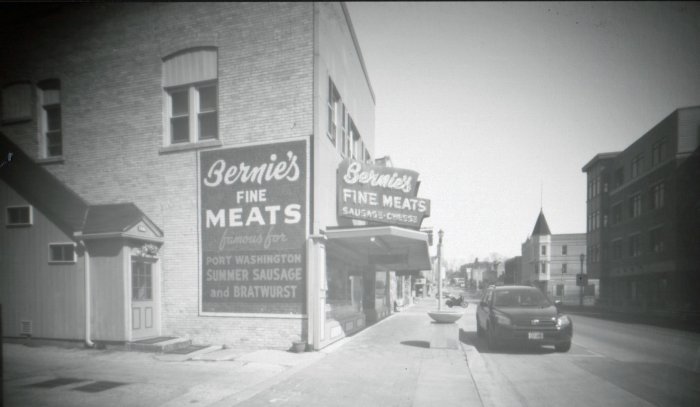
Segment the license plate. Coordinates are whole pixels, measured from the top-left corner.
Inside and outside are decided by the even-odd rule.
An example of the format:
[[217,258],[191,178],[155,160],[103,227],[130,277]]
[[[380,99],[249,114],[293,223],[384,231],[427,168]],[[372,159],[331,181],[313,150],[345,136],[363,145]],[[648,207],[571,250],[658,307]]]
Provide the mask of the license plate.
[[543,333],[541,332],[528,332],[528,339],[531,340],[542,340],[543,338]]

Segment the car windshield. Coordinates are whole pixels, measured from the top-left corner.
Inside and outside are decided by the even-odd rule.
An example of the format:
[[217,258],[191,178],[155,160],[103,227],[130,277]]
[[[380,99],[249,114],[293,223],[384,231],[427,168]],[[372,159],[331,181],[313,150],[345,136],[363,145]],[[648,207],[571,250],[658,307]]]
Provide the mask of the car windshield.
[[551,305],[549,301],[538,289],[514,289],[510,290],[501,290],[495,292],[494,306],[509,307],[525,307],[546,306]]

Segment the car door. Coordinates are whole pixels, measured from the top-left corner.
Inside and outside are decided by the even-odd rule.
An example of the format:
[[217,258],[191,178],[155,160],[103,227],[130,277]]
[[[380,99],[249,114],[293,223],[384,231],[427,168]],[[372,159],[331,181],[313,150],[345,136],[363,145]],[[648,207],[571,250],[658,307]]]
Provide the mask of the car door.
[[493,289],[487,289],[481,300],[477,309],[477,322],[482,329],[486,329],[489,316],[490,313],[489,308],[489,303],[490,305]]

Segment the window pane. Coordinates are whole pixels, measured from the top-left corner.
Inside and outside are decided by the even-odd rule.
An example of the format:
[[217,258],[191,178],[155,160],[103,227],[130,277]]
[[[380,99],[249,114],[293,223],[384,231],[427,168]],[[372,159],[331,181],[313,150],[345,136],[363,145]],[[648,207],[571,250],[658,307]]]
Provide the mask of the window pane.
[[217,124],[217,115],[216,111],[211,113],[201,113],[199,116],[199,136],[200,140],[207,139],[215,139],[218,137]]
[[171,93],[172,107],[172,117],[178,116],[189,115],[189,105],[188,92],[186,89]]
[[57,245],[53,245],[50,249],[51,249],[51,256],[50,260],[53,261],[60,261],[62,256],[62,251],[61,247]]
[[57,89],[45,89],[47,88],[43,89],[43,97],[42,104],[45,105],[59,104],[60,102],[60,90],[56,88]]
[[62,156],[62,133],[59,131],[51,131],[46,134],[47,138],[47,155],[52,157],[57,156]]
[[200,112],[208,112],[217,110],[217,97],[216,86],[207,86],[199,89],[200,107]]
[[50,245],[50,261],[59,262],[63,261],[70,262],[74,261],[74,246],[71,244],[56,244],[54,245]]
[[8,224],[28,224],[30,220],[29,211],[29,207],[24,207],[20,208],[7,208],[8,218]]
[[56,105],[50,106],[45,107],[46,114],[46,118],[47,130],[51,131],[52,130],[60,130],[61,126],[61,114],[60,105]]
[[62,248],[63,249],[62,254],[62,260],[67,261],[73,261],[74,257],[73,253],[75,248],[71,245],[63,245]]
[[132,262],[132,300],[144,301],[152,299],[152,286],[151,282],[152,280],[151,265],[146,263],[138,262]]
[[189,142],[189,116],[173,118],[171,120],[171,125],[172,143]]

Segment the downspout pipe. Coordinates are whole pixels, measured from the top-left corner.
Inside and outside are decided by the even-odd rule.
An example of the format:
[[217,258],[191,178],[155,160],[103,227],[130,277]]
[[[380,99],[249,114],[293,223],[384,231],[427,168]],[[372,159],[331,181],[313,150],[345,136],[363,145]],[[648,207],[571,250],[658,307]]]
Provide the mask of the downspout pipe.
[[84,262],[85,278],[85,346],[91,348],[95,347],[95,345],[91,339],[91,301],[90,278],[90,256],[84,241],[82,239],[80,243],[84,251]]

